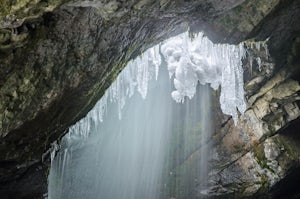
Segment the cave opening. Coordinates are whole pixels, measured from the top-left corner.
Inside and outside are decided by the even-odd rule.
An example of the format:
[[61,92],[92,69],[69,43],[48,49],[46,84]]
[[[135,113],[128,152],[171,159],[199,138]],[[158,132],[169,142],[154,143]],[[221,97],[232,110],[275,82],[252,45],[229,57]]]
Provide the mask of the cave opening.
[[[149,49],[136,59],[130,62],[96,105],[86,117],[70,128],[68,133],[62,139],[59,145],[54,142],[51,157],[51,168],[49,176],[48,195],[49,199],[68,198],[96,198],[100,196],[107,199],[120,198],[126,199],[131,198],[204,198],[209,194],[213,194],[213,189],[208,187],[209,177],[215,175],[211,172],[209,162],[212,161],[214,122],[212,107],[219,106],[227,114],[231,114],[236,123],[238,114],[245,112],[246,105],[244,101],[242,59],[245,58],[244,45],[216,45],[200,34],[191,39],[186,32]],[[220,106],[211,98],[220,94]],[[211,187],[215,186],[210,182]]]

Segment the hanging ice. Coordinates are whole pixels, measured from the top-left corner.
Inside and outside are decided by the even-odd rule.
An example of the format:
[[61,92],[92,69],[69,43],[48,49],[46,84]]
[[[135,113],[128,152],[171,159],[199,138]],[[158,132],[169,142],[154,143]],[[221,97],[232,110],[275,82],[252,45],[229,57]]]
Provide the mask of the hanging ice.
[[[148,86],[148,81],[158,76],[158,69],[161,63],[161,58],[166,60],[170,78],[174,76],[174,86],[176,90],[171,93],[174,100],[178,102],[183,102],[185,97],[192,98],[195,94],[198,81],[202,84],[209,84],[214,89],[218,89],[221,85],[221,93],[220,102],[223,113],[232,116],[235,122],[238,120],[237,108],[242,113],[246,110],[246,105],[244,100],[243,79],[242,59],[245,53],[243,45],[214,44],[201,33],[191,40],[187,32],[171,38],[162,43],[151,48],[146,51],[134,60],[130,61],[125,69],[121,73],[116,80],[110,87],[96,105],[96,108],[91,111],[84,120],[94,120],[103,121],[103,116],[106,111],[107,101],[117,102],[119,111],[119,118],[121,118],[121,111],[125,104],[126,98],[131,97],[136,90],[140,93],[143,98],[146,98]],[[82,127],[76,125],[70,128],[70,131],[78,132],[77,129]],[[84,137],[88,136],[88,130],[80,132]]]
[[172,97],[178,102],[183,102],[185,96],[192,98],[195,93],[198,81],[202,84],[210,84],[212,88],[217,89],[221,84],[221,93],[220,102],[223,113],[227,114],[232,116],[235,122],[237,122],[238,116],[237,109],[242,113],[246,110],[246,105],[244,100],[243,79],[242,59],[245,54],[245,52],[242,44],[236,46],[224,44],[220,45],[214,44],[207,38],[200,34],[191,40],[188,35],[188,33],[183,33],[164,42],[161,46],[162,53],[168,64],[168,68],[170,76],[174,76],[174,85],[176,90],[172,92]]

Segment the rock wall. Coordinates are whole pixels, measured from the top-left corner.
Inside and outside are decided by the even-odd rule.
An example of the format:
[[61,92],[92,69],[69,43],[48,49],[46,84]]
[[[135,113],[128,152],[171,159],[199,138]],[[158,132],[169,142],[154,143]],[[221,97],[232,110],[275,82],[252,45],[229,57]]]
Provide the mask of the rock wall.
[[[300,140],[292,138],[286,135],[290,131],[289,126],[292,122],[299,123],[300,110],[299,109],[299,93],[300,87],[299,82],[294,78],[293,74],[299,74],[299,63],[294,63],[284,67],[276,73],[254,92],[247,92],[247,98],[248,106],[247,110],[240,118],[236,127],[230,119],[221,129],[221,132],[216,134],[214,138],[216,142],[216,149],[212,167],[214,168],[211,174],[211,185],[210,190],[212,194],[220,195],[219,193],[226,194],[230,197],[235,197],[239,198],[259,196],[263,195],[266,197],[272,194],[271,188],[288,174],[298,167],[300,162],[299,155],[300,146],[297,144]],[[265,80],[268,76],[257,76],[246,83],[246,87],[250,85],[261,84],[256,80],[260,77]],[[269,63],[262,62],[261,70],[268,70]],[[299,127],[293,130],[299,131]],[[275,199],[275,196],[270,197]],[[258,64],[256,66],[258,70]]]
[[[298,103],[298,87],[295,80],[298,63],[295,59],[299,53],[299,20],[298,15],[300,2],[296,0],[282,1],[276,0],[250,1],[238,0],[222,1],[218,0],[200,1],[137,0],[127,1],[53,1],[16,1],[4,0],[0,12],[0,194],[3,190],[8,198],[25,198],[26,194],[15,195],[18,189],[23,190],[15,184],[23,179],[27,171],[41,164],[43,154],[48,151],[52,142],[62,136],[70,125],[82,118],[92,107],[130,59],[138,55],[150,46],[155,44],[190,27],[191,34],[203,30],[215,41],[235,43],[245,39],[254,38],[264,40],[269,37],[270,54],[275,61],[262,60],[262,70],[272,69],[273,73],[257,71],[258,75],[248,74],[249,98],[249,108],[240,121],[239,127],[252,140],[251,144],[242,139],[241,142],[252,146],[245,146],[247,152],[243,157],[249,157],[255,162],[253,146],[262,146],[269,138],[268,145],[273,146],[273,138],[277,131],[288,125],[291,120],[299,116],[296,104]],[[236,132],[230,121],[224,125],[222,132]],[[41,175],[46,176],[42,168]],[[43,157],[47,159],[47,152]]]

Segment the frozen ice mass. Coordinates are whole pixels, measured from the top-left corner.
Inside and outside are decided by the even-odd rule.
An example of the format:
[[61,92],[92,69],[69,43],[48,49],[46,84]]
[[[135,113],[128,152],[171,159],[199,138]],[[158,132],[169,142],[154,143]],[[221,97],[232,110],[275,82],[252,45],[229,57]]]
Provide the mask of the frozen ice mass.
[[245,55],[244,47],[242,43],[236,46],[235,45],[221,44],[214,44],[200,33],[192,39],[190,39],[187,32],[170,39],[161,44],[162,53],[167,62],[170,77],[174,76],[174,85],[176,90],[172,92],[173,99],[178,102],[183,102],[185,97],[191,98],[194,96],[198,82],[203,85],[208,83],[215,90],[221,86],[221,91],[220,102],[223,113],[232,116],[234,121],[237,122],[238,118],[237,108],[241,114],[246,110],[246,104],[244,100],[243,78],[242,59]]
[[[119,115],[120,119],[122,115],[121,110],[126,102],[126,98],[131,97],[134,93],[137,90],[143,98],[147,97],[148,81],[154,78],[157,78],[160,65],[163,59],[167,62],[167,66],[170,78],[173,78],[175,90],[171,94],[173,99],[177,102],[184,102],[185,97],[192,98],[195,94],[198,82],[203,85],[208,84],[215,90],[221,87],[221,93],[220,100],[221,108],[224,114],[231,115],[236,124],[238,117],[237,109],[242,115],[246,109],[246,104],[244,98],[242,61],[245,55],[244,43],[237,45],[221,44],[214,44],[206,37],[201,33],[190,39],[188,32],[186,32],[169,39],[145,51],[142,55],[131,61],[119,75],[115,82],[109,88],[104,95],[95,106],[99,108],[93,109],[84,120],[89,120],[88,118],[95,120],[103,121],[103,117],[107,107],[108,100],[118,103]],[[75,126],[71,128],[79,128]]]

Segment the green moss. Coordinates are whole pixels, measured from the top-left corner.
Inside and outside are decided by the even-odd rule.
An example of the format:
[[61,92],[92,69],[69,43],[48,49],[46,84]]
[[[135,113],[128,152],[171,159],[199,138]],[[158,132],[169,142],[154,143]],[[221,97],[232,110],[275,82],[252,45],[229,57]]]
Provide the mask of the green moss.
[[34,32],[31,38],[33,42],[29,42],[32,43],[34,45],[36,45],[38,42],[39,41],[43,38],[44,38],[48,30],[45,26],[40,26],[38,30]]
[[4,16],[8,14],[10,11],[10,0],[0,0],[0,16]]
[[262,174],[261,176],[260,174],[260,181],[259,181],[255,183],[260,185],[260,187],[254,195],[254,196],[258,195],[257,196],[263,195],[262,194],[267,192],[269,190],[270,184],[268,177]]
[[269,169],[268,165],[267,164],[267,157],[266,159],[264,151],[264,146],[262,144],[258,144],[253,147],[254,156],[260,166],[260,167],[264,169],[264,168]]
[[238,144],[237,144],[233,145],[234,152],[233,150],[234,153],[239,153],[245,151],[244,145]]
[[29,0],[17,0],[13,5],[12,3],[12,7],[11,11],[16,11],[21,9],[22,8],[26,7],[26,5],[31,1]]
[[41,1],[21,0],[17,0],[13,1],[9,0],[0,0],[0,15],[1,17],[2,15],[2,20],[0,17],[0,22],[5,19],[4,17],[7,15],[13,16],[16,19],[21,19],[28,20],[35,19],[41,16],[47,11],[49,11],[64,3],[67,0],[55,0]]
[[[11,38],[11,31],[9,30],[4,29],[0,29],[0,43],[5,43],[7,41]],[[1,49],[1,45],[0,47]]]

